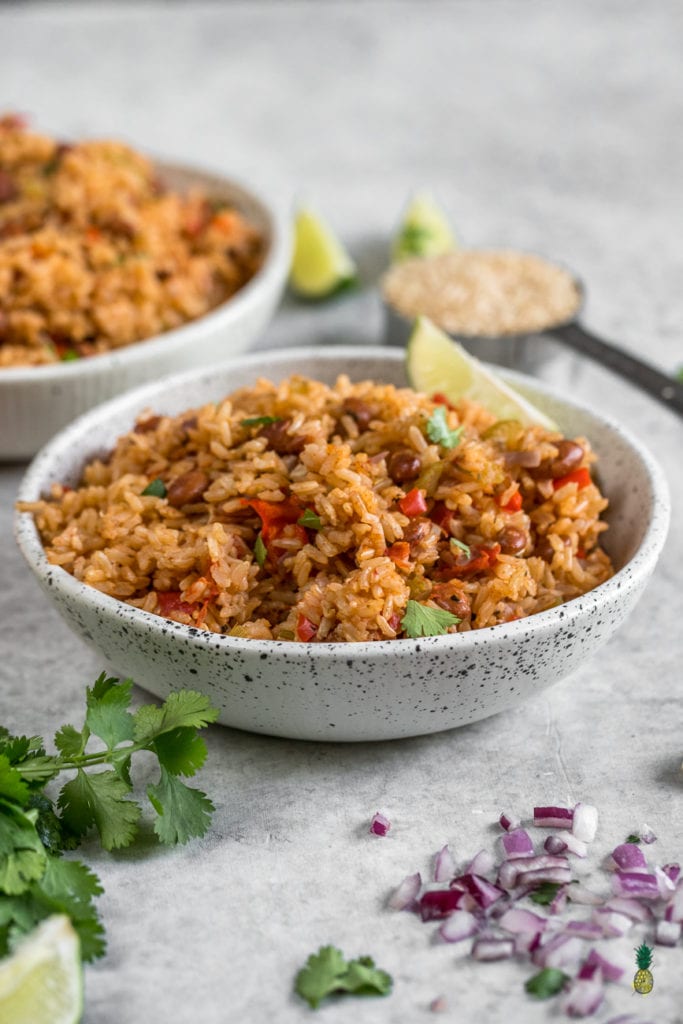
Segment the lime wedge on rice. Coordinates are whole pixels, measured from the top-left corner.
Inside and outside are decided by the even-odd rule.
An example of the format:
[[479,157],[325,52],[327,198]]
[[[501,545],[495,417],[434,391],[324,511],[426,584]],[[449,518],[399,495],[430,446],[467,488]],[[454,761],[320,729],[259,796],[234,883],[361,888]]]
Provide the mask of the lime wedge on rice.
[[323,300],[351,287],[357,283],[356,267],[345,249],[328,224],[316,212],[303,208],[296,215],[294,227],[294,252],[289,278],[289,286],[294,293],[303,298],[311,300]]
[[407,376],[412,387],[429,395],[439,392],[455,403],[464,398],[480,404],[502,420],[516,420],[526,426],[539,425],[549,430],[556,430],[557,426],[553,421],[499,378],[425,317],[420,317],[416,321],[407,346],[406,361]]
[[53,915],[45,920],[19,944],[12,955],[0,960],[0,1021],[4,1024],[79,1024],[83,1007],[83,979],[79,939],[66,915]]
[[456,241],[445,214],[428,193],[417,193],[408,205],[398,232],[392,246],[392,262],[399,262],[405,259],[417,257],[433,257],[456,248]]

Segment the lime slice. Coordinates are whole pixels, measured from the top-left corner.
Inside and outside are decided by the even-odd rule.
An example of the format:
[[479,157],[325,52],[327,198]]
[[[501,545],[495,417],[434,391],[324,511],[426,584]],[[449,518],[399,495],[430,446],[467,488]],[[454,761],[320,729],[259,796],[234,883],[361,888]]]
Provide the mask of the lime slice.
[[308,209],[301,209],[296,216],[294,228],[294,251],[289,280],[290,289],[301,297],[312,300],[322,300],[350,287],[357,283],[356,266],[330,227],[320,216]]
[[79,939],[66,915],[54,915],[42,922],[17,948],[14,954],[0,961],[0,1020],[5,1024],[79,1024],[83,1007],[83,981]]
[[406,210],[398,233],[392,247],[392,261],[396,262],[415,257],[432,257],[456,249],[456,242],[450,226],[444,213],[428,193],[418,193],[413,198]]
[[407,348],[406,367],[409,381],[416,390],[429,394],[441,393],[455,403],[464,398],[480,404],[502,420],[516,420],[526,426],[539,425],[554,432],[558,428],[553,421],[490,371],[460,345],[438,328],[425,316],[416,320]]

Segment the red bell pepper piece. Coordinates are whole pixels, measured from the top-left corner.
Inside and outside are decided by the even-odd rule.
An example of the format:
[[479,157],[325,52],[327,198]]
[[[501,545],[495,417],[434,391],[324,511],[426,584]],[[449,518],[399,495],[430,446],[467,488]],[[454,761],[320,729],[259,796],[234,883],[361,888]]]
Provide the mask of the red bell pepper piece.
[[385,554],[393,561],[397,564],[405,563],[409,561],[410,555],[410,543],[403,541],[396,542],[386,549]]
[[427,505],[425,497],[425,492],[417,488],[412,488],[398,503],[400,509],[407,517],[415,517],[424,514],[427,510]]
[[523,499],[520,491],[517,488],[513,493],[509,500],[504,504],[500,504],[499,498],[495,499],[503,511],[510,512],[514,512],[519,511],[522,507]]
[[453,410],[456,408],[443,393],[437,392],[432,395],[432,401],[437,404],[446,406],[448,409]]
[[302,614],[299,614],[296,627],[296,633],[299,640],[303,642],[309,642],[315,638],[318,627],[306,617]]
[[469,556],[461,550],[456,555],[452,550],[447,553],[447,557],[453,560],[452,564],[446,564],[434,574],[439,581],[446,581],[463,576],[490,569],[495,565],[501,550],[500,544],[494,543],[486,545],[471,547]]
[[156,591],[157,598],[161,614],[167,618],[172,612],[180,612],[190,615],[193,610],[193,606],[189,604],[182,599],[182,594],[178,591],[165,591],[167,592]]
[[288,498],[281,502],[269,502],[256,498],[244,498],[241,503],[254,509],[261,520],[262,524],[261,534],[265,545],[280,534],[285,524],[296,524],[303,511],[302,507],[296,499]]
[[582,467],[562,477],[558,478],[553,481],[553,488],[555,491],[569,483],[576,483],[579,490],[591,484],[592,481],[588,467]]

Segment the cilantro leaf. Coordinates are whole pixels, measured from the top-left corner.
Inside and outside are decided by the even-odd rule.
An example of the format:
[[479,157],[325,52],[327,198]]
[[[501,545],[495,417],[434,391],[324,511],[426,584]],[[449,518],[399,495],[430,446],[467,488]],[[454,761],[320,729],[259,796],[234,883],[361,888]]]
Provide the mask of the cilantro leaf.
[[68,829],[78,836],[84,835],[93,825],[97,830],[103,847],[108,850],[128,846],[135,837],[137,823],[141,813],[139,805],[128,797],[130,788],[121,777],[111,770],[87,774],[79,768],[76,777],[62,788],[58,800],[64,822]]
[[59,760],[56,757],[44,754],[38,754],[21,761],[16,764],[16,769],[27,782],[31,785],[44,784],[58,774],[60,770]]
[[39,753],[44,754],[43,741],[41,737],[37,736],[30,737],[22,736],[19,737],[11,735],[5,727],[0,727],[0,754],[4,754],[7,758],[10,764],[14,765],[26,758],[29,753],[37,754]]
[[139,708],[134,715],[134,737],[137,742],[151,741],[163,733],[181,727],[202,728],[217,719],[218,711],[212,707],[207,697],[195,691],[184,690],[171,693],[162,706],[148,705]]
[[295,980],[295,991],[315,1010],[323,999],[335,993],[346,993],[356,995],[386,995],[392,988],[392,977],[385,972],[376,968],[373,960],[366,956],[347,962],[339,949],[330,945],[320,948],[317,954],[311,954],[304,967],[298,973]]
[[306,509],[302,515],[298,520],[298,524],[310,529],[319,530],[322,528],[322,522],[320,517],[312,509]]
[[438,405],[427,423],[427,433],[430,440],[441,445],[446,448],[451,449],[457,446],[460,442],[464,427],[460,426],[455,429],[449,428],[447,420],[447,412],[446,407],[442,405]]
[[163,843],[170,845],[187,842],[190,837],[202,837],[208,829],[214,806],[203,792],[187,786],[162,765],[160,781],[156,786],[149,786],[147,792],[150,800],[158,815],[153,828]]
[[542,882],[534,891],[529,894],[529,898],[534,902],[540,905],[550,905],[561,887],[560,883]]
[[92,688],[87,690],[87,704],[86,725],[90,732],[102,739],[110,750],[121,742],[133,739],[134,729],[133,715],[128,710],[130,705],[132,690],[132,680],[128,679],[120,683],[116,679],[105,678],[103,673]]
[[89,736],[88,730],[77,731],[74,726],[65,723],[55,735],[54,739],[55,745],[63,757],[69,758],[81,755],[83,752]]
[[26,804],[26,810],[34,810],[38,813],[35,822],[36,830],[46,850],[50,853],[59,854],[63,849],[72,848],[75,844],[74,838],[65,835],[62,823],[55,813],[52,801],[39,792],[32,792]]
[[166,486],[160,478],[154,478],[144,489],[141,493],[142,496],[153,496],[159,498],[165,498],[167,494]]
[[450,544],[456,547],[462,551],[468,559],[471,557],[471,550],[470,546],[459,540],[455,538],[450,538]]
[[267,426],[280,421],[282,417],[264,415],[264,416],[251,417],[241,420],[241,425],[245,427],[263,426]]
[[259,531],[254,547],[254,556],[257,563],[262,568],[267,558],[267,549],[262,537],[262,535]]
[[153,748],[161,765],[171,774],[176,775],[192,776],[204,763],[207,753],[206,744],[193,728],[181,727],[163,734],[153,742]]
[[635,834],[630,834],[627,838],[625,842],[628,844],[640,844],[641,840],[640,836]]
[[544,968],[535,975],[528,979],[525,984],[525,990],[529,993],[540,999],[546,999],[555,995],[560,992],[564,985],[570,977],[557,968]]
[[8,757],[4,754],[0,754],[0,795],[23,805],[29,796],[29,788],[18,770],[10,764]]
[[36,829],[35,822],[37,811],[25,812],[15,804],[0,799],[0,891],[10,895],[18,895],[26,891],[30,884],[41,877],[45,870],[47,854]]
[[408,637],[413,638],[440,635],[446,634],[450,626],[457,624],[462,620],[452,613],[445,610],[430,607],[411,599],[407,602],[406,613],[401,620],[401,624]]

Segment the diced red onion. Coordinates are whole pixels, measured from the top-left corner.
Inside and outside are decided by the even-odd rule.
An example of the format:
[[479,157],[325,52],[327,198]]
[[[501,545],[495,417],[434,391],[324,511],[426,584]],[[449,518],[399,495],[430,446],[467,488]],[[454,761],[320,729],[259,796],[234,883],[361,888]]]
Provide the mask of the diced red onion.
[[562,912],[565,908],[567,901],[567,885],[562,885],[557,891],[548,908],[551,915],[556,915]]
[[434,873],[433,877],[435,882],[447,882],[451,880],[456,872],[456,866],[448,845],[444,845],[440,851],[436,854],[434,864]]
[[574,812],[569,808],[549,806],[551,807],[535,807],[533,812],[534,818],[534,825],[538,827],[569,828],[572,826]]
[[589,967],[595,966],[601,973],[603,978],[608,981],[614,982],[618,982],[624,973],[623,967],[602,956],[596,949],[592,948],[586,958],[585,965]]
[[448,889],[430,890],[424,893],[419,901],[418,907],[422,921],[438,920],[446,917],[458,909],[463,901],[464,894],[461,889]]
[[504,812],[500,814],[499,823],[502,829],[506,832],[519,828],[521,824],[519,820],[510,816]]
[[499,868],[497,878],[497,884],[509,892],[514,888],[519,868],[516,861],[504,861]]
[[583,905],[601,905],[604,901],[602,897],[586,887],[581,883],[575,883],[567,887],[567,895],[571,902]]
[[550,867],[540,868],[520,873],[517,878],[516,885],[524,887],[529,885],[536,886],[544,882],[549,882],[555,884],[563,884],[571,881],[571,872],[569,867],[558,867]]
[[660,895],[656,875],[637,872],[627,872],[617,869],[612,882],[612,890],[615,895],[622,896],[634,896],[640,899],[659,899]]
[[653,917],[652,911],[648,907],[637,900],[626,897],[611,897],[604,905],[604,909],[617,912],[631,918],[632,920],[644,923],[649,923]]
[[456,888],[462,888],[472,896],[479,906],[485,909],[503,896],[503,890],[477,875],[471,874],[465,874],[453,880],[452,886]]
[[631,872],[640,871],[647,873],[647,865],[645,857],[640,847],[634,843],[624,843],[616,847],[612,852],[611,856],[617,867],[622,870]]
[[681,936],[681,923],[672,921],[662,920],[657,922],[655,933],[655,942],[660,945],[671,946],[675,946],[678,942]]
[[523,829],[519,828],[508,832],[501,837],[501,841],[507,857],[509,859],[525,858],[534,856],[534,849],[532,841],[528,833]]
[[574,808],[571,830],[574,836],[583,842],[588,843],[593,841],[597,832],[598,820],[598,811],[594,806],[589,804],[577,803]]
[[494,961],[511,958],[515,952],[513,939],[481,937],[475,940],[471,951],[473,958],[479,961]]
[[671,863],[663,866],[662,870],[674,883],[678,882],[679,877],[681,873],[681,866],[677,863]]
[[601,978],[601,973],[600,969],[596,963],[589,964],[588,962],[584,962],[580,967],[576,978],[585,979]]
[[448,1004],[446,998],[443,996],[439,996],[432,1000],[429,1006],[430,1011],[435,1013],[442,1012],[446,1012],[448,1009]]
[[590,939],[601,939],[604,933],[599,924],[593,921],[581,921],[576,920],[567,922],[566,929],[567,933],[583,938]]
[[537,949],[540,944],[542,932],[533,933],[529,932],[519,932],[514,935],[514,946],[516,955],[522,955],[532,953]]
[[476,934],[479,929],[479,923],[474,915],[467,911],[458,909],[453,912],[444,922],[439,929],[439,933],[442,939],[447,942],[457,942]]
[[551,834],[546,837],[544,844],[544,848],[549,854],[554,855],[563,854],[567,849],[567,845],[557,834]]
[[371,821],[369,830],[371,834],[382,837],[386,836],[391,827],[390,821],[383,815],[379,812],[376,812]]
[[485,876],[494,870],[495,866],[495,860],[492,854],[488,850],[482,849],[475,856],[466,869],[466,874],[474,874],[480,876]]
[[656,878],[659,890],[659,894],[661,898],[667,900],[676,889],[676,885],[664,871],[660,867],[656,866],[654,870],[655,878]]
[[639,831],[640,838],[644,843],[649,845],[657,841],[657,837],[651,828],[647,824],[643,824]]
[[414,874],[406,876],[393,893],[388,902],[388,906],[392,909],[399,910],[416,909],[416,902],[421,886],[421,876],[418,871]]
[[528,910],[516,907],[508,909],[500,918],[498,922],[501,927],[507,931],[514,933],[536,933],[545,929],[547,924],[547,919]]
[[633,924],[632,918],[613,910],[607,910],[601,906],[593,912],[593,920],[602,928],[603,934],[607,937],[618,937],[623,935],[630,930]]
[[571,984],[569,990],[562,1003],[562,1008],[567,1015],[573,1017],[585,1017],[590,1016],[596,1012],[604,1000],[604,987],[598,979],[575,979]]
[[568,852],[580,858],[585,858],[588,852],[588,848],[585,842],[578,838],[572,832],[562,831],[556,834],[555,838],[563,842]]
[[554,936],[537,948],[532,955],[532,961],[541,968],[549,967],[560,968],[576,964],[583,950],[582,939],[561,933]]
[[558,855],[543,854],[532,857],[518,858],[503,862],[499,869],[498,882],[503,888],[510,889],[514,888],[522,874],[544,869],[564,868],[569,872],[569,865],[566,857]]
[[670,900],[666,908],[665,915],[665,919],[669,921],[683,922],[683,885],[679,885]]
[[629,1014],[621,1014],[616,1017],[611,1018],[604,1024],[645,1024],[642,1018]]

